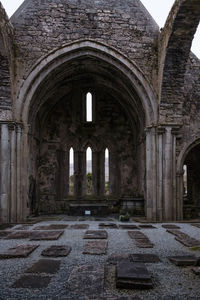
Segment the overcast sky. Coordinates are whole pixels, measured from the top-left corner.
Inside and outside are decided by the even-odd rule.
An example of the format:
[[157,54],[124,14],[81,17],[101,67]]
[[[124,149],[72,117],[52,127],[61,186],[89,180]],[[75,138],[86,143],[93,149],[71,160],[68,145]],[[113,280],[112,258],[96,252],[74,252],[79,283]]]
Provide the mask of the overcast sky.
[[[160,27],[163,27],[166,20],[168,14],[174,2],[174,0],[141,0],[144,5],[148,10]],[[7,12],[7,13],[10,17],[23,2],[23,0],[0,0]],[[200,59],[200,26],[199,26],[193,42],[192,49],[192,50]]]

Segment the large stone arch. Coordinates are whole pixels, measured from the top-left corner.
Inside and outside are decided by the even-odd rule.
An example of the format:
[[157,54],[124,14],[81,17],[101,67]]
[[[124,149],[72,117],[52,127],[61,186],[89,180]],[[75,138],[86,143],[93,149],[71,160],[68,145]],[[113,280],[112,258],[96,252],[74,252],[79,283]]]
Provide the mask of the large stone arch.
[[82,40],[63,46],[62,48],[56,49],[49,54],[37,63],[29,74],[26,80],[25,80],[20,88],[18,96],[16,101],[15,108],[16,113],[15,118],[23,122],[27,123],[28,119],[29,110],[33,97],[37,90],[41,86],[41,82],[54,70],[63,64],[72,60],[85,56],[97,58],[117,68],[119,72],[123,74],[132,85],[136,93],[135,93],[140,99],[145,113],[146,125],[150,125],[157,122],[157,102],[156,97],[150,84],[136,64],[135,64],[128,59],[121,53],[113,48],[105,45],[101,43],[90,40]]
[[[20,206],[24,208],[22,219],[30,212],[26,207],[28,184],[28,180],[30,173],[28,160],[30,162],[30,149],[29,138],[31,135],[32,125],[37,123],[36,117],[41,109],[47,109],[46,115],[48,115],[48,111],[51,105],[47,100],[52,91],[56,76],[62,81],[65,75],[71,73],[64,73],[72,70],[77,61],[81,63],[85,61],[91,62],[95,60],[99,67],[102,63],[106,76],[109,75],[115,84],[111,82],[107,87],[110,93],[117,97],[117,89],[120,90],[116,83],[119,79],[121,83],[121,88],[125,91],[124,95],[121,95],[123,108],[126,112],[132,122],[137,119],[135,126],[139,126],[137,130],[143,132],[144,138],[139,141],[140,146],[145,144],[145,126],[151,126],[157,122],[157,100],[151,86],[139,68],[122,54],[113,48],[92,40],[83,40],[65,45],[62,48],[56,49],[43,58],[34,66],[26,79],[20,88],[15,105],[15,119],[23,124],[23,129],[20,133],[22,153],[19,159],[21,160],[21,169],[17,176],[21,176],[20,180],[21,188],[20,190],[22,202]],[[67,91],[62,92],[62,88],[59,90],[61,99]],[[101,78],[97,73],[98,80],[101,84]],[[52,105],[56,104],[52,100]],[[144,166],[143,171],[145,167],[145,163],[143,159]],[[145,149],[142,154],[145,155]],[[104,80],[103,84],[107,85]]]
[[[175,111],[174,115],[177,121],[181,123],[181,103],[184,92],[184,77],[188,60],[192,42],[195,33],[200,20],[200,4],[198,0],[176,0],[172,8],[164,28],[162,30],[160,41],[159,71],[159,81],[161,110],[163,113],[164,117],[163,121],[174,121],[173,116],[169,117],[170,113],[170,104],[174,104]],[[169,104],[169,111],[166,105]]]

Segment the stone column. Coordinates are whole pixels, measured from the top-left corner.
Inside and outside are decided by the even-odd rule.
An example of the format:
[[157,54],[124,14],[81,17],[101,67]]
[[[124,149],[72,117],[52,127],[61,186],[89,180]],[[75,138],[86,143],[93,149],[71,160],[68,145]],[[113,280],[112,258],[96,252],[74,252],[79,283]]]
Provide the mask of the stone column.
[[16,126],[15,124],[11,124],[9,127],[10,133],[11,152],[10,170],[11,174],[11,183],[10,190],[11,188],[10,195],[10,201],[11,209],[10,207],[11,216],[10,221],[14,223],[17,222],[17,206],[16,187],[16,176],[17,172],[16,157]]
[[176,184],[177,188],[176,193],[177,193],[176,197],[177,201],[176,200],[177,204],[177,216],[176,220],[179,221],[181,221],[183,218],[183,176],[184,172],[183,171],[181,172],[177,172],[176,177]]
[[[22,153],[22,130],[21,125],[17,125],[16,140],[16,165],[17,175],[16,182],[16,186],[17,210],[16,208],[17,216],[17,220],[19,221],[23,220],[23,200],[27,202],[28,193],[25,197],[27,198],[25,199],[23,199],[22,190],[22,165],[22,161],[21,157]],[[25,157],[25,155],[23,155],[23,162],[26,166],[27,161],[27,153]],[[23,182],[25,192],[26,194],[26,183],[28,179],[24,177],[23,179],[24,180],[24,184]],[[24,170],[26,170],[26,173],[24,173],[24,176],[26,175],[27,178],[27,169],[25,165],[24,167]],[[25,154],[26,149],[26,147],[24,144],[23,154]]]
[[146,210],[147,220],[152,221],[156,221],[157,219],[157,171],[156,150],[157,150],[156,143],[156,131],[155,127],[148,127],[146,131]]
[[75,169],[74,176],[75,181],[74,183],[75,191],[75,195],[78,197],[76,198],[81,198],[84,194],[85,196],[86,186],[86,152],[76,151],[74,153],[74,165]]
[[92,159],[92,171],[93,189],[93,193],[95,196],[104,197],[105,193],[105,152],[103,151],[99,151],[97,152],[93,152]]
[[116,196],[114,195],[120,195],[120,187],[121,177],[119,165],[118,153],[116,152],[109,151],[109,191],[110,195]]
[[10,205],[10,154],[10,142],[8,124],[1,123],[1,139],[0,160],[0,172],[1,176],[0,181],[0,221],[5,223],[10,221],[10,211],[9,213]]

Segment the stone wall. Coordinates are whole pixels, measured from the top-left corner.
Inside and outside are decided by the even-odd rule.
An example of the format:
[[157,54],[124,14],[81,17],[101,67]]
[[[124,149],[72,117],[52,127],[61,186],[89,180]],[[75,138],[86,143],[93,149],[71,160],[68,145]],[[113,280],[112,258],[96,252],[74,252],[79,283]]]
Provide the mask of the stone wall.
[[151,82],[155,87],[157,73],[156,69],[157,63],[156,57],[157,53],[157,40],[159,32],[158,27],[144,7],[138,0],[114,1],[107,0],[101,1],[86,0],[76,1],[51,0],[45,1],[34,0],[25,2],[22,10],[17,12],[11,19],[15,29],[15,36],[18,47],[17,55],[18,67],[18,77],[19,81],[26,76],[36,61],[46,54],[64,44],[83,39],[92,39],[116,48],[139,66]]
[[[42,137],[40,151],[37,180],[38,184],[40,198],[40,211],[43,212],[65,211],[68,204],[67,200],[70,199],[68,183],[69,175],[69,150],[72,146],[76,154],[85,156],[86,147],[91,147],[93,152],[93,174],[94,185],[97,184],[94,189],[94,193],[90,198],[103,200],[106,197],[103,191],[99,191],[97,174],[94,173],[102,172],[104,168],[104,160],[103,158],[105,149],[108,148],[110,153],[110,174],[111,172],[110,184],[112,185],[110,197],[115,197],[118,199],[122,197],[128,197],[131,199],[136,196],[143,195],[144,188],[143,183],[139,182],[138,170],[139,164],[137,161],[137,134],[133,129],[129,118],[122,108],[117,99],[97,88],[94,95],[95,99],[95,118],[93,123],[86,123],[83,115],[84,107],[84,99],[81,91],[68,95],[58,102],[48,116],[42,127],[41,135]],[[80,183],[82,185],[82,192],[81,199],[86,197],[84,185],[84,174],[82,174],[82,179]],[[97,155],[100,155],[102,163],[98,165]],[[140,164],[144,163],[145,158],[143,155]],[[101,179],[100,185],[104,184],[104,178]]]

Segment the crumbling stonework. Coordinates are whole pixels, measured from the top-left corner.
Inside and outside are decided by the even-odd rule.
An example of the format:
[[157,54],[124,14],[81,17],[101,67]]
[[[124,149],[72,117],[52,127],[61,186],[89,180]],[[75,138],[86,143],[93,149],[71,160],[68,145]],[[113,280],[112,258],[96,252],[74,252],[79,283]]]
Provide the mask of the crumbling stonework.
[[[57,213],[70,211],[70,203],[106,207],[116,211],[120,206],[133,212],[144,211],[148,221],[182,220],[184,207],[190,212],[191,205],[195,204],[196,212],[200,207],[200,202],[191,184],[196,173],[195,164],[200,141],[199,108],[200,88],[200,62],[190,51],[191,43],[200,18],[200,0],[176,0],[165,25],[161,31],[139,0],[114,1],[62,0],[26,0],[9,21],[1,4],[0,9],[0,123],[1,127],[0,158],[0,220],[4,222],[15,222],[24,220],[31,213]],[[86,181],[86,151],[89,146],[92,150],[92,194],[87,196]],[[73,146],[75,166],[73,195],[69,191],[69,150]],[[89,91],[93,95],[93,122],[86,122],[86,95]],[[109,194],[105,192],[105,148],[109,149]],[[183,189],[183,166],[188,165],[188,200]]]

